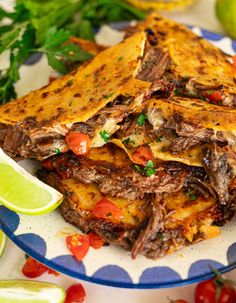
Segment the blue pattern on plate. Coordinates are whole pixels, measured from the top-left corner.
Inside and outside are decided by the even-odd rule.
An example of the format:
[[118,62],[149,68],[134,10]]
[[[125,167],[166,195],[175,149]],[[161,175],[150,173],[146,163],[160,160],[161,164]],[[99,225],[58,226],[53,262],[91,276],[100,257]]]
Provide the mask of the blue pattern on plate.
[[2,225],[3,230],[4,228],[8,229],[9,232],[14,233],[17,229],[19,225],[20,221],[19,215],[12,211],[1,205],[0,206],[0,225]]
[[234,243],[228,248],[227,255],[227,259],[229,264],[236,262],[236,242]]
[[57,266],[63,270],[61,271],[65,270],[73,272],[73,274],[85,274],[85,268],[83,262],[79,262],[71,255],[61,255],[63,256],[59,256],[52,259],[50,261]]
[[18,241],[22,243],[29,249],[33,251],[42,257],[44,257],[46,254],[46,248],[47,250],[46,244],[44,239],[38,235],[33,233],[25,233],[27,234],[23,234],[16,236],[17,240]]
[[212,273],[210,267],[217,269],[225,268],[224,267],[224,265],[216,261],[208,259],[204,259],[206,260],[199,260],[193,263],[190,268],[188,273],[188,277],[190,278],[194,278],[200,275]]
[[127,272],[126,271],[126,270],[116,265],[106,265],[108,266],[104,266],[97,270],[92,276],[94,278],[111,281],[118,282],[129,283],[133,283],[131,278]]
[[181,280],[181,278],[179,274],[175,271],[169,267],[165,266],[161,266],[159,267],[154,267],[144,270],[139,280],[140,283],[145,284],[161,283],[173,281],[177,281]]

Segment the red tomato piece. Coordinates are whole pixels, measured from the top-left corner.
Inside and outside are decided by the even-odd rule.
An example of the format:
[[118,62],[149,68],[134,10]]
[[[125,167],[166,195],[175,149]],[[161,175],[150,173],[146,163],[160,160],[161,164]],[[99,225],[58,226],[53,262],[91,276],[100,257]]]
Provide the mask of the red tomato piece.
[[66,135],[66,142],[70,149],[77,155],[84,155],[88,153],[91,145],[91,141],[88,135],[84,133],[77,132],[75,131],[76,132],[71,132]]
[[28,257],[22,269],[22,273],[28,278],[35,278],[40,276],[46,272],[48,270],[47,267],[37,261],[31,257]]
[[153,155],[149,147],[144,145],[139,147],[138,147],[133,154],[132,157],[135,163],[145,166],[149,160],[153,160]]
[[218,103],[221,101],[222,101],[222,93],[219,91],[214,91],[210,94],[206,93],[205,96],[206,98],[213,102]]
[[90,245],[90,241],[88,235],[75,234],[70,236],[69,235],[66,239],[66,242],[67,246],[75,258],[79,261],[81,261],[86,255],[89,249]]
[[200,283],[196,286],[195,291],[195,303],[235,303],[236,301],[236,292],[234,288],[231,285],[223,284],[221,288],[220,289],[220,294],[218,300],[217,299],[216,295],[217,287],[215,282],[217,278],[214,278]]
[[49,158],[42,161],[42,167],[43,167],[49,170],[53,170],[54,168],[52,162],[53,161]]
[[61,276],[59,275],[61,274],[56,271],[52,269],[48,268],[47,267],[48,273],[49,274],[56,276]]
[[110,201],[104,198],[101,199],[101,200],[97,202],[91,214],[98,218],[109,219],[120,219],[121,215],[121,210],[114,204]]
[[84,302],[86,296],[86,292],[84,288],[81,284],[77,283],[70,286],[66,291],[66,298],[64,303],[80,303]]
[[96,233],[92,232],[91,232],[88,234],[90,242],[90,247],[91,245],[94,249],[98,249],[101,248],[104,244],[105,243]]

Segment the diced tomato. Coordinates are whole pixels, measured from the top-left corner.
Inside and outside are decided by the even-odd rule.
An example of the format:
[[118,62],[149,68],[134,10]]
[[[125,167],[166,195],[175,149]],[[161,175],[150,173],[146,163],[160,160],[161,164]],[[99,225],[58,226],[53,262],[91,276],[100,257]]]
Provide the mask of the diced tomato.
[[48,274],[52,274],[56,276],[57,276],[61,275],[57,272],[49,268],[37,261],[31,257],[28,257],[22,269],[22,272],[26,277],[31,278],[35,278],[40,276],[46,272],[48,272]]
[[233,58],[233,66],[236,70],[236,55],[234,55]]
[[71,150],[77,155],[83,155],[87,154],[89,150],[91,145],[91,141],[88,135],[84,133],[77,132],[75,131],[76,132],[71,132],[66,135],[66,142]]
[[59,275],[61,274],[56,271],[52,269],[48,268],[47,267],[48,274],[53,275],[57,277],[57,276],[61,276]]
[[93,215],[98,218],[109,219],[120,219],[121,215],[121,210],[114,204],[110,201],[104,198],[101,199],[101,200],[97,202],[92,212]]
[[205,95],[206,98],[211,101],[218,104],[222,101],[222,93],[219,91],[213,91],[213,92],[209,94],[207,92]]
[[22,273],[25,274],[23,275],[29,278],[35,278],[40,276],[46,272],[47,271],[47,267],[37,261],[31,257],[28,257],[22,269]]
[[132,157],[135,163],[145,166],[149,160],[153,160],[153,155],[149,147],[144,145],[139,147],[138,147],[134,153],[133,153]]
[[70,286],[66,291],[66,298],[64,303],[80,303],[84,302],[86,295],[86,293],[84,287],[79,283],[78,283]]
[[67,246],[75,258],[79,261],[81,261],[86,255],[88,251],[90,246],[90,242],[89,237],[88,235],[75,234],[70,236],[69,235],[66,239],[66,242]]
[[49,170],[53,170],[54,168],[52,162],[53,161],[49,158],[44,160],[43,159],[42,165],[43,167]]
[[101,248],[104,244],[105,243],[96,233],[92,232],[91,232],[88,234],[90,242],[90,247],[91,245],[94,249],[98,249]]

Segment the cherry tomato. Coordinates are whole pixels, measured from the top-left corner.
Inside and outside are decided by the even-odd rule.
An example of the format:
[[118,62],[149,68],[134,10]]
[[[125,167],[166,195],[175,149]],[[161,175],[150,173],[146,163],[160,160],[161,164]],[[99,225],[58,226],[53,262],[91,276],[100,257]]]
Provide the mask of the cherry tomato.
[[88,234],[90,242],[90,247],[91,245],[94,249],[98,249],[101,248],[104,244],[105,243],[96,233],[92,232],[91,232]]
[[48,274],[52,274],[56,276],[57,276],[61,275],[57,272],[49,268],[37,261],[31,257],[28,257],[22,269],[22,273],[27,277],[30,278],[35,278],[40,276],[46,272],[48,272]]
[[47,272],[47,267],[37,261],[31,257],[28,257],[22,269],[22,273],[25,274],[23,275],[29,278],[35,278],[40,276],[46,272]]
[[206,98],[213,102],[217,103],[217,104],[222,101],[222,93],[219,91],[213,91],[213,92],[209,94],[207,92],[205,95]]
[[84,133],[77,132],[75,131],[76,132],[71,132],[66,135],[66,142],[70,149],[77,155],[83,155],[87,154],[89,150],[91,145],[91,141],[88,135]]
[[86,295],[85,289],[84,288],[81,284],[77,283],[70,286],[66,291],[66,298],[64,303],[80,303],[84,302]]
[[101,200],[97,202],[91,214],[98,218],[109,219],[120,219],[121,215],[121,211],[120,208],[119,208],[110,201],[104,198],[101,199]]
[[60,273],[59,273],[52,269],[48,268],[47,267],[48,274],[51,274],[55,276],[60,276]]
[[49,170],[53,170],[54,168],[52,162],[53,161],[49,158],[42,161],[42,167],[43,167]]
[[88,235],[75,234],[70,236],[69,235],[66,239],[66,242],[67,246],[75,258],[79,261],[81,261],[86,255],[89,249],[90,243],[90,241]]
[[[200,283],[196,286],[195,291],[195,303],[235,303],[236,301],[236,291],[232,286],[225,284],[224,283],[220,289],[219,288],[220,293],[218,301],[217,298],[217,287],[215,281],[219,278],[214,278]],[[222,281],[224,280],[221,277]]]
[[144,145],[139,147],[138,147],[134,153],[133,153],[132,157],[135,163],[145,166],[149,160],[153,160],[153,155],[149,147]]

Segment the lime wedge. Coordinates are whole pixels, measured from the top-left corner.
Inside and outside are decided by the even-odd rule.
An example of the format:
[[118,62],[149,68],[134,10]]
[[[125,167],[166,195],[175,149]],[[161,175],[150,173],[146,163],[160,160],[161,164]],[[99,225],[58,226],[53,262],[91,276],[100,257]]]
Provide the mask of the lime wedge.
[[54,284],[44,282],[30,281],[14,281],[7,280],[3,281],[0,281],[0,303],[18,303],[22,302],[27,303],[27,302],[34,303],[60,303],[64,302],[65,297],[65,293],[63,289],[58,286]]
[[3,253],[6,245],[7,238],[5,234],[0,230],[0,255],[1,257]]
[[21,213],[31,215],[38,215],[46,213],[53,210],[62,202],[63,196],[58,192],[56,190],[45,184],[30,174],[26,171],[19,165],[9,157],[0,149],[0,201],[3,205],[12,210]]

